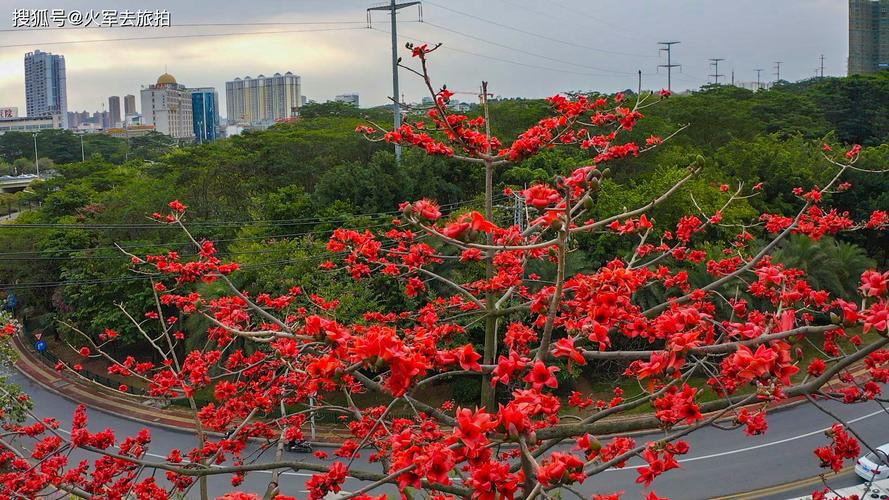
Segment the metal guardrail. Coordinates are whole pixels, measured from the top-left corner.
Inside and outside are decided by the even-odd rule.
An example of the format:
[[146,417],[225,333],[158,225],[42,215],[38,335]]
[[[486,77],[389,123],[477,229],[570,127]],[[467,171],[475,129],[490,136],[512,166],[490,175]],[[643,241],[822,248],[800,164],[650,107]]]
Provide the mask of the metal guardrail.
[[[33,347],[37,340],[33,333],[23,325],[23,332],[29,352],[33,354],[38,358],[46,365],[54,370],[57,363],[61,361],[59,357],[47,350],[40,352]],[[320,410],[321,411],[314,412],[311,419],[313,422],[311,426],[314,427],[314,423],[334,424],[339,423],[343,413]],[[116,390],[120,387],[120,383],[104,376],[86,370],[78,372],[78,374],[103,386]],[[399,411],[390,411],[387,415],[393,418],[412,418],[416,415],[409,411]],[[129,387],[128,393],[141,396],[147,392],[137,387]]]
[[[38,357],[45,364],[54,370],[57,363],[62,360],[48,350],[42,352],[33,347],[37,340],[35,336],[23,324],[23,331],[27,346],[30,352]],[[106,387],[117,390],[121,384],[107,377],[85,370],[77,373],[81,376]],[[144,395],[145,391],[137,387],[129,387],[128,393],[135,395]]]

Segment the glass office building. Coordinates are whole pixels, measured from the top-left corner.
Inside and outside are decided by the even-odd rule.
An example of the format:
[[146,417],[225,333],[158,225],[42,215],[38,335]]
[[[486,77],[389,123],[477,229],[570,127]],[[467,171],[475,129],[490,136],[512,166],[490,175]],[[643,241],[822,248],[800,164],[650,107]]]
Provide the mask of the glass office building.
[[215,89],[211,88],[197,88],[191,90],[194,132],[195,138],[197,143],[210,142],[216,140],[218,136],[217,130],[219,126],[218,109],[218,95]]
[[36,50],[26,54],[24,58],[25,76],[26,106],[27,116],[32,118],[59,115],[62,128],[67,128],[67,110],[66,71],[64,56],[44,52]]

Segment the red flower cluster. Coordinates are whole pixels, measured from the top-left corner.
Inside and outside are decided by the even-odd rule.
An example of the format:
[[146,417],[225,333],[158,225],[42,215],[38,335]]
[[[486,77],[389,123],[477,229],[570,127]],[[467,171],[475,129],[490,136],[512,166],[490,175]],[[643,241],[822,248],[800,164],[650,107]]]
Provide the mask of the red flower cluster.
[[[194,472],[215,464],[233,467],[232,485],[244,481],[252,437],[269,444],[302,439],[311,413],[332,411],[351,436],[333,455],[344,460],[305,468],[317,473],[305,483],[311,500],[340,491],[348,477],[369,478],[352,459],[365,454],[398,489],[417,488],[434,500],[461,498],[503,500],[584,482],[593,468],[623,467],[641,457],[637,481],[646,486],[680,464],[676,457],[690,451],[687,442],[658,440],[640,445],[623,435],[602,444],[563,417],[566,402],[584,423],[650,402],[663,428],[686,424],[691,432],[703,424],[699,389],[686,383],[703,362],[712,373],[708,384],[721,397],[752,385],[756,405],[740,408],[731,403],[736,425],[752,436],[767,431],[765,404],[783,399],[803,366],[810,381],[840,376],[833,394],[850,403],[875,398],[889,379],[889,352],[877,344],[889,328],[889,273],[871,269],[861,275],[860,300],[842,300],[810,285],[803,270],[778,263],[757,248],[760,236],[773,244],[792,231],[816,239],[850,229],[885,229],[889,216],[877,210],[864,222],[829,207],[831,196],[846,185],[794,190],[806,208],[797,215],[763,214],[763,228],[725,208],[706,215],[675,215],[676,227],[657,228],[646,205],[601,215],[599,192],[615,189],[601,163],[641,153],[635,142],[620,143],[619,135],[635,129],[643,114],[627,105],[627,97],[554,96],[548,100],[553,110],[506,147],[488,133],[486,120],[453,113],[450,89],[433,90],[434,107],[424,120],[385,133],[384,140],[481,165],[490,172],[551,147],[573,145],[589,157],[564,176],[515,191],[537,212],[530,225],[509,224],[499,210],[486,217],[474,207],[444,220],[440,205],[428,198],[402,204],[400,217],[388,231],[337,229],[329,236],[325,280],[341,270],[376,291],[386,287],[404,292],[406,299],[386,301],[385,308],[355,311],[355,301],[317,295],[286,283],[275,293],[251,293],[222,278],[238,267],[221,261],[214,243],[198,242],[193,260],[174,252],[133,258],[135,264],[160,275],[149,292],[158,296],[158,307],[131,314],[137,330],[145,332],[157,349],[157,358],[128,357],[109,366],[109,373],[142,379],[150,396],[170,399],[206,394],[212,401],[197,407],[197,421],[205,430],[229,434],[165,456],[166,478],[180,493],[195,485]],[[0,488],[30,497],[52,485],[78,488],[100,498],[162,498],[168,493],[134,461],[147,456],[148,432],[120,439],[111,431],[90,432],[83,408],[77,408],[69,443],[54,419],[3,428],[12,438],[33,441],[26,456],[0,451]],[[643,395],[625,400],[619,386],[605,398],[574,390],[565,402],[556,393],[579,371],[614,367],[642,382]],[[422,398],[444,380],[460,385],[466,379],[483,382],[484,400],[472,409]],[[829,433],[833,443],[815,451],[823,466],[835,469],[860,452],[858,443],[838,424]],[[596,244],[596,235],[635,235],[607,243],[634,245],[601,264],[571,261],[575,248]],[[852,381],[840,340],[855,349],[869,349],[859,379]],[[814,331],[823,336],[826,356],[803,362],[797,350]],[[83,356],[106,356],[105,346],[121,337],[110,328],[79,352]],[[100,450],[100,458],[70,466],[67,460],[72,446]],[[175,200],[159,221],[184,225],[185,205]],[[707,233],[741,227],[737,234],[725,234],[726,245],[696,241]],[[435,47],[416,45],[409,49],[424,64]],[[361,407],[368,391],[394,403]],[[831,165],[850,165],[862,152],[853,146],[846,160],[830,158]],[[205,324],[207,341],[198,341],[186,327]],[[566,440],[577,442],[574,450],[548,448]],[[235,492],[222,498],[253,500],[257,495]],[[355,131],[373,137],[379,130],[361,125]],[[646,150],[664,142],[660,136],[650,136]],[[4,338],[17,332],[11,323],[2,328]],[[594,495],[600,500],[618,499],[618,493]],[[737,197],[713,193],[729,205]],[[327,460],[328,452],[316,452],[314,460]]]
[[843,467],[843,461],[847,459],[857,459],[861,452],[860,445],[856,439],[850,436],[844,427],[839,424],[834,424],[825,434],[834,441],[832,445],[819,447],[814,452],[821,462],[821,467],[830,468],[835,472],[839,472]]

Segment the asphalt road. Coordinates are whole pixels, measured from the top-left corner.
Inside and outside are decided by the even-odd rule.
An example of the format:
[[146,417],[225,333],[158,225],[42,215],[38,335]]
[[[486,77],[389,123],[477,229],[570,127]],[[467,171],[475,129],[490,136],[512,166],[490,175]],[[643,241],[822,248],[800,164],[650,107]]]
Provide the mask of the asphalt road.
[[0,215],[0,221],[9,221],[14,220],[21,214],[20,210],[19,212],[14,212],[11,214]]
[[[712,427],[700,430],[687,437],[692,451],[680,461],[683,468],[668,472],[653,483],[654,490],[660,495],[677,500],[706,499],[750,491],[812,477],[822,472],[811,450],[828,442],[823,432],[834,420],[810,405],[801,405],[769,415],[769,431],[762,436],[750,437],[739,431],[723,431]],[[829,403],[827,407],[848,421],[853,429],[875,446],[889,442],[889,416],[877,403],[867,403],[853,406]],[[595,492],[607,493],[625,490],[627,499],[640,498],[647,491],[635,483],[637,462],[631,462],[626,469],[607,471],[587,481],[577,489],[588,495]],[[55,416],[68,423],[76,405],[17,374],[14,378],[34,400],[38,416]],[[190,449],[194,442],[194,435],[161,428],[152,428],[151,458],[158,459],[174,448]],[[94,431],[108,427],[115,429],[118,436],[136,434],[144,425],[96,410],[89,410],[89,428]],[[282,493],[305,498],[305,482],[311,474],[288,472],[281,481]],[[239,489],[263,492],[270,481],[270,473],[251,473]],[[790,498],[810,493],[814,485],[775,493],[763,498],[778,499]],[[233,489],[223,477],[215,477],[210,482],[212,493],[216,495]],[[836,487],[848,486],[860,482],[854,475],[847,474],[836,479]],[[379,465],[366,463],[366,451],[354,466],[379,471]],[[348,479],[344,488],[349,491],[359,489],[361,482]],[[271,461],[274,455],[268,451],[258,461]],[[653,434],[635,437],[640,442],[657,436]],[[393,487],[376,491],[394,494]],[[83,451],[71,458],[87,458]],[[751,494],[737,498],[755,498]],[[196,497],[192,491],[187,497]]]

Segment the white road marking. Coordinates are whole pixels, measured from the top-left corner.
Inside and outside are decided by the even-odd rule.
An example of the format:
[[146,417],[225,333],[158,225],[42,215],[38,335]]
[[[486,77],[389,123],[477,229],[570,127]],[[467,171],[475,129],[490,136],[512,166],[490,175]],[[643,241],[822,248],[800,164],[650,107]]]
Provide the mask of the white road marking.
[[[826,427],[821,429],[775,441],[745,447],[696,457],[692,457],[678,460],[679,463],[685,463],[716,458],[755,450],[765,448],[782,444],[813,436],[824,432],[830,429],[830,427]],[[887,412],[881,409],[846,421],[849,424],[859,422]],[[623,472],[630,471],[635,472],[637,466],[630,465],[624,468],[610,468],[605,470],[605,472]],[[280,472],[279,475],[290,476],[311,477],[315,474],[310,474],[295,472]],[[152,453],[145,453],[148,456],[165,460],[168,457]],[[271,474],[273,471],[261,470],[251,472],[257,472]],[[59,428],[60,431],[70,435],[69,431]],[[221,467],[223,466],[211,465],[215,467]]]
[[[771,442],[716,453],[683,459],[679,459],[678,462],[684,463],[715,458],[764,448],[782,444],[820,434],[830,429],[829,427],[821,429]],[[845,421],[849,424],[855,423],[882,414],[887,414],[883,409]],[[623,468],[609,468],[605,472],[614,471],[636,471],[636,466],[630,466]]]
[[[830,426],[822,429],[772,442],[722,452],[679,460],[679,462],[688,462],[719,457],[763,448],[810,437],[824,432],[830,429]],[[849,424],[856,423],[880,414],[886,414],[885,410],[880,410],[846,421]]]

